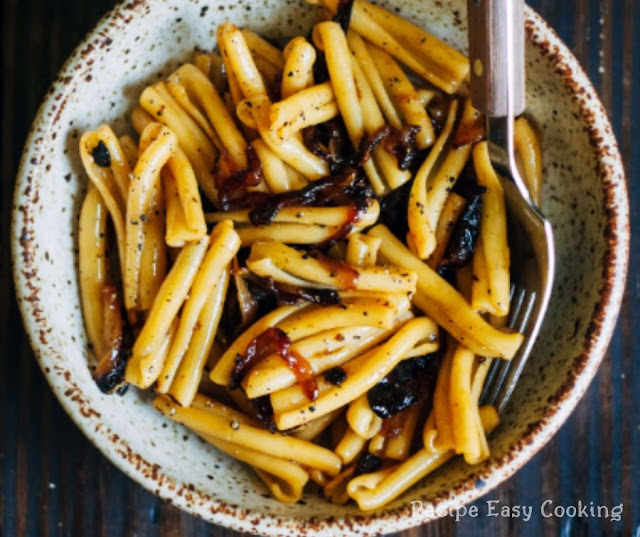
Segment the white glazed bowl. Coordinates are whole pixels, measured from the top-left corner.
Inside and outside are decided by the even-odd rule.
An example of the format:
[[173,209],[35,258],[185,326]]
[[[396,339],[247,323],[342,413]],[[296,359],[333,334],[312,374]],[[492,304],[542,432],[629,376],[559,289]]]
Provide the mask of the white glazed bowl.
[[[102,20],[74,52],[44,100],[26,144],[15,191],[12,234],[15,283],[24,321],[39,363],[58,398],[77,425],[114,464],[147,489],[195,515],[229,528],[268,535],[365,535],[402,530],[430,519],[411,516],[410,499],[428,501],[438,513],[471,501],[505,480],[526,462],[550,439],[574,408],[596,372],[613,331],[622,296],[628,255],[628,205],[623,169],[609,122],[591,84],[571,53],[540,17],[527,8],[528,113],[541,129],[545,172],[544,207],[555,227],[558,261],[556,285],[542,335],[498,430],[491,437],[492,458],[474,468],[457,459],[434,473],[384,509],[364,515],[353,505],[337,507],[315,494],[308,494],[300,504],[289,506],[275,501],[252,472],[152,410],[148,395],[132,389],[123,397],[102,395],[93,383],[88,368],[89,355],[80,308],[76,250],[78,210],[87,183],[78,156],[78,134],[107,122],[120,134],[128,128],[126,117],[145,83],[168,75],[177,63],[189,59],[195,46],[213,48],[216,26],[226,19],[272,36],[307,33],[316,12],[301,1],[199,0],[132,0],[120,5]],[[386,0],[406,16],[462,50],[466,50],[465,0]]]

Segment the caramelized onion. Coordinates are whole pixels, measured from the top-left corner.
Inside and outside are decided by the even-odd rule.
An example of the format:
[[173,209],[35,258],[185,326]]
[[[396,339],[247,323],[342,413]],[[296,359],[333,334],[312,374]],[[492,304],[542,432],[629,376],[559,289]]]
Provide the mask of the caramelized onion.
[[125,338],[125,324],[122,317],[121,307],[118,299],[116,287],[112,285],[106,285],[103,289],[103,336],[105,349],[99,359],[98,365],[92,374],[93,378],[100,390],[104,393],[110,393],[121,388],[124,383],[124,373],[126,364],[130,351],[128,343],[129,338]]
[[285,332],[274,326],[264,331],[251,341],[243,355],[238,355],[231,374],[230,385],[231,390],[237,388],[251,368],[268,355],[278,353],[287,365],[291,369],[307,398],[312,401],[316,399],[318,394],[318,388],[314,373],[308,361],[291,348],[291,341]]

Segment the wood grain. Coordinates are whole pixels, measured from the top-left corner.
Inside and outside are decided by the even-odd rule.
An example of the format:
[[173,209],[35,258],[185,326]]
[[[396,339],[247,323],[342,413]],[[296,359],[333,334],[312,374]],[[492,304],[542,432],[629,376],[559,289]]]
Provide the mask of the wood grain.
[[[43,379],[25,337],[13,294],[9,253],[9,220],[14,179],[26,133],[47,87],[74,45],[113,4],[108,0],[3,0],[0,37],[2,44],[1,66],[0,169],[2,174],[0,256],[0,346],[3,350],[0,394],[0,536],[13,537],[134,537],[234,537],[237,533],[209,525],[155,498],[118,471],[84,438],[63,411]],[[640,238],[632,237],[631,270],[619,326],[600,372],[572,417],[547,446],[514,477],[476,502],[481,514],[486,513],[487,500],[499,500],[501,504],[534,506],[531,520],[481,516],[477,518],[445,519],[403,533],[401,537],[559,536],[640,535],[640,321]],[[570,46],[599,90],[617,133],[628,176],[633,226],[640,224],[640,144],[633,144],[640,134],[640,74],[640,35],[635,33],[634,22],[640,20],[640,2],[632,0],[536,0],[531,3]],[[538,508],[546,498],[565,506],[577,502],[612,505],[625,503],[622,522],[600,519],[542,518]]]

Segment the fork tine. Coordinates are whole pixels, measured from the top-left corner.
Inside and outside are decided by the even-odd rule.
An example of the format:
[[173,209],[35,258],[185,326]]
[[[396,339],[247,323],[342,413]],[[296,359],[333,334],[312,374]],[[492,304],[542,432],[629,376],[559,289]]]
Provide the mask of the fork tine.
[[[518,353],[511,361],[497,360],[492,364],[482,393],[481,400],[484,404],[491,404],[500,410],[510,395],[514,385],[520,374],[525,362],[523,353]],[[524,288],[517,288],[513,294],[516,298],[512,302],[510,317],[509,328],[522,333],[526,330],[529,323],[537,295],[533,292],[529,292]]]
[[[522,349],[511,361],[507,362],[506,373],[499,386],[496,398],[494,402],[500,412],[511,395],[526,363],[530,351]],[[518,324],[513,328],[521,333],[526,333],[527,328],[532,316],[537,297],[536,292],[531,292],[527,294],[524,307],[519,314],[520,318]]]
[[[504,373],[504,369],[509,363],[503,360],[494,360],[487,375],[481,395],[480,400],[483,404],[489,404],[493,405],[495,401],[495,397]],[[523,303],[525,295],[525,290],[512,285],[511,287],[510,300],[511,304],[510,311],[510,320],[508,324],[509,328],[513,328],[514,320],[517,319],[518,315]]]

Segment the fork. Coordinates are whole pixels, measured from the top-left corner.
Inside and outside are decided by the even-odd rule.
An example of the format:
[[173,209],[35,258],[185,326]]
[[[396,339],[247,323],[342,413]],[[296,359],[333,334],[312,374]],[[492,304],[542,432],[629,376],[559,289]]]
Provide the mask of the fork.
[[548,307],[555,270],[555,256],[552,226],[531,198],[527,187],[518,170],[514,150],[514,118],[523,112],[525,107],[524,34],[523,0],[468,0],[469,54],[471,69],[471,95],[473,106],[486,116],[486,135],[491,161],[501,179],[510,226],[510,247],[512,251],[512,276],[511,305],[507,326],[524,334],[523,344],[512,360],[494,360],[487,376],[481,398],[481,403],[494,405],[500,411],[504,408],[511,396],[530,355]]

